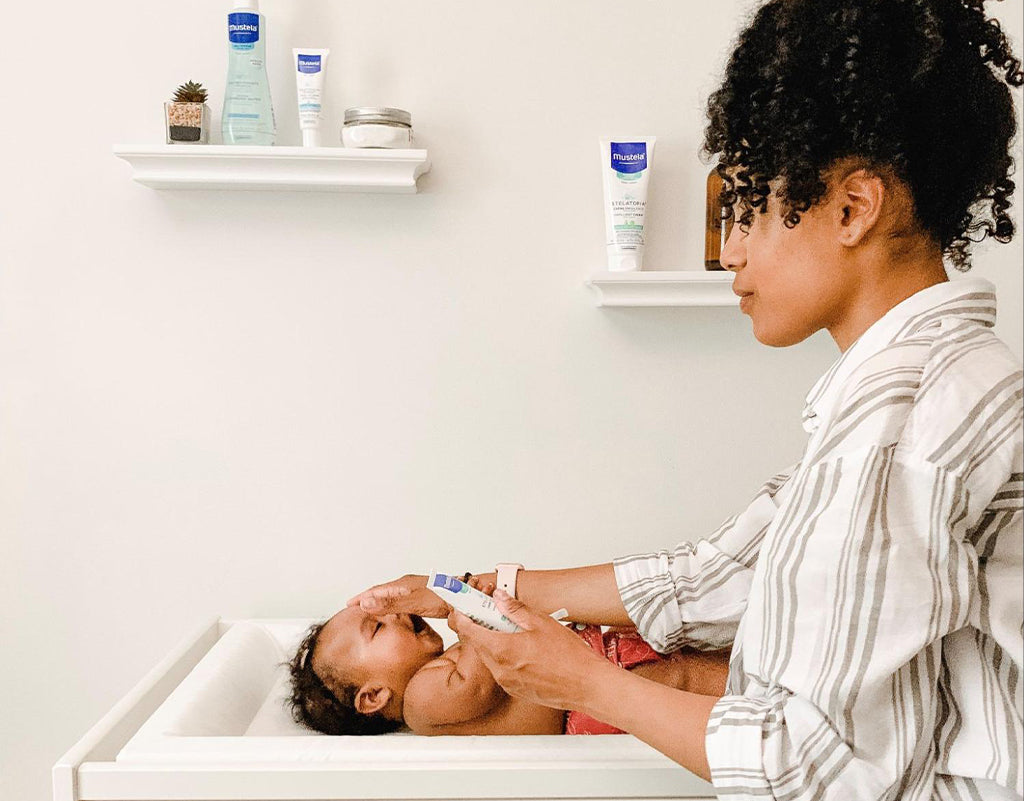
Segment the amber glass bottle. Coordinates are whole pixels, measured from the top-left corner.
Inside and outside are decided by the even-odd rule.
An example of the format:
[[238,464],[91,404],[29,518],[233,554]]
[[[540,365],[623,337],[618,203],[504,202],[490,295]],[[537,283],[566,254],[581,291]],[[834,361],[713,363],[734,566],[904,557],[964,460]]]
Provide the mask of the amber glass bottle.
[[714,167],[707,177],[706,194],[706,226],[705,249],[705,270],[725,270],[720,261],[722,250],[732,228],[733,219],[724,220],[725,210],[720,203],[720,192],[724,183]]

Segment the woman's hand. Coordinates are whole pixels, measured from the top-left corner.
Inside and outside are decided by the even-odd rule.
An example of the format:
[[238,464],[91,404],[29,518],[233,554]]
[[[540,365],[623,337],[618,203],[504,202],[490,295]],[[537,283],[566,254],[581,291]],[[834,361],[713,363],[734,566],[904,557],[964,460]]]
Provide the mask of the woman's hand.
[[448,616],[452,608],[427,587],[428,576],[408,574],[396,580],[374,586],[349,599],[346,606],[359,606],[363,611],[377,615],[392,614],[414,614],[427,618],[443,618]]
[[584,706],[588,693],[608,670],[619,671],[616,666],[595,654],[580,638],[548,616],[540,614],[498,589],[493,595],[500,611],[521,627],[522,631],[512,634],[495,632],[479,626],[456,610],[449,617],[449,627],[456,631],[461,641],[473,647],[499,684],[512,695],[553,708],[572,709]]
[[548,616],[539,614],[498,589],[493,596],[499,610],[522,628],[517,633],[501,633],[482,628],[455,610],[449,617],[449,626],[458,633],[460,640],[472,646],[498,683],[509,694],[552,708],[578,710],[634,735],[702,778],[710,778],[704,739],[710,714],[717,700],[714,696],[699,695],[649,680],[623,669],[592,651],[581,639]]

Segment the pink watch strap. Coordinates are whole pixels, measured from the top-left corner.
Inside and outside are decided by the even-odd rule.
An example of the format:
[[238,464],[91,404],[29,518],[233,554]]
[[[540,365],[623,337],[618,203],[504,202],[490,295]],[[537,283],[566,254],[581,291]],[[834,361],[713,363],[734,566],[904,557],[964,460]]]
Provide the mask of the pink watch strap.
[[513,598],[517,597],[516,590],[518,572],[523,569],[523,565],[516,563],[499,563],[496,567],[496,587],[503,590]]

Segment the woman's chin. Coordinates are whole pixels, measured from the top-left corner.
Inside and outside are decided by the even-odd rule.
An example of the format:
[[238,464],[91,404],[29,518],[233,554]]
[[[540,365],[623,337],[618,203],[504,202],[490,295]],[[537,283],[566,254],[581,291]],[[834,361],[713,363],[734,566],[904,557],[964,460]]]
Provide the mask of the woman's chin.
[[779,348],[792,346],[801,342],[809,336],[813,331],[802,332],[791,328],[772,326],[769,322],[752,317],[752,329],[754,337],[763,345]]

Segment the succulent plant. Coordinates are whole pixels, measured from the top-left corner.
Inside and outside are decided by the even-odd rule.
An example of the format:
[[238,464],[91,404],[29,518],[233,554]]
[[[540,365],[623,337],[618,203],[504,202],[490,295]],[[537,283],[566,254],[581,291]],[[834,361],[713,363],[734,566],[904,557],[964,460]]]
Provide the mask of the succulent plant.
[[197,83],[189,80],[188,82],[178,87],[174,93],[174,102],[185,103],[204,103],[207,99],[207,90],[203,88],[201,83]]

